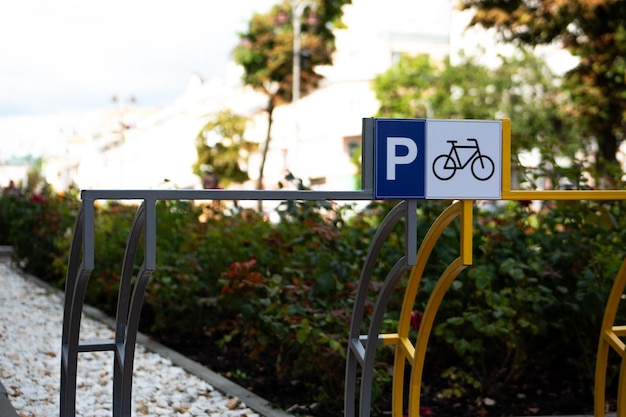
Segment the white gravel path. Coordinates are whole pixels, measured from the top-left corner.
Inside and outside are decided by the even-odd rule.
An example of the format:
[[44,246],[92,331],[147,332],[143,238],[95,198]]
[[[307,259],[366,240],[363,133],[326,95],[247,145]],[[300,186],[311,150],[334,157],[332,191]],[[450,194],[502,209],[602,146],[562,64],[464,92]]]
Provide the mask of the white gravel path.
[[[59,410],[60,356],[62,321],[62,297],[55,293],[48,293],[39,286],[26,280],[7,265],[0,263],[0,381],[7,390],[10,401],[21,417],[41,417],[58,416]],[[260,417],[235,399],[223,395],[204,381],[173,365],[170,360],[148,351],[139,344],[136,349],[133,388],[133,416],[189,416]],[[77,416],[111,416],[112,370],[113,352],[79,353],[77,401]],[[86,317],[82,321],[81,340],[113,338],[113,333],[106,325]]]

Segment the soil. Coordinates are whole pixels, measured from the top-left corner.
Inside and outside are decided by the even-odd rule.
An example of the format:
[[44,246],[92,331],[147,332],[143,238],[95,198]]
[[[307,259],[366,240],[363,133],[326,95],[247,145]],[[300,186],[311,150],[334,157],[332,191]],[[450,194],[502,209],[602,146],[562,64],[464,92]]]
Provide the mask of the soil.
[[[422,416],[443,417],[461,417],[583,415],[593,415],[593,396],[591,390],[587,393],[579,393],[576,384],[564,378],[558,378],[536,371],[525,383],[511,384],[498,396],[498,400],[486,398],[481,400],[455,399],[441,399],[442,387],[438,387],[436,383],[423,383],[421,403]],[[253,361],[248,360],[243,350],[238,352],[231,347],[223,350],[208,341],[182,342],[172,337],[162,342],[175,350],[232,380],[246,389],[267,400],[277,407],[293,414],[320,417],[327,417],[338,413],[331,412],[322,405],[310,401],[306,387],[301,381],[275,378],[272,374],[272,365],[261,360]],[[391,414],[383,410],[390,410],[390,405],[386,403],[374,405],[378,415],[382,416]],[[615,411],[615,400],[609,398],[610,409]],[[425,375],[424,382],[429,379]]]

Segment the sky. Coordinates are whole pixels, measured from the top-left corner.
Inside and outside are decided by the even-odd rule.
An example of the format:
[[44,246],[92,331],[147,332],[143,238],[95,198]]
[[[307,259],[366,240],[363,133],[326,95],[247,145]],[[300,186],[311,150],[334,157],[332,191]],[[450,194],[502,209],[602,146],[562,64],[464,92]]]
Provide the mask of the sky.
[[254,12],[265,12],[280,0],[163,0],[7,0],[0,2],[0,161],[31,154],[35,156],[58,154],[59,144],[64,142],[69,132],[89,129],[101,116],[101,111],[113,109],[112,97],[117,97],[119,105],[127,104],[132,96],[139,106],[159,108],[169,105],[184,92],[191,77],[196,73],[204,79],[225,78],[231,53],[238,41],[237,33],[245,30]]
[[[0,0],[0,162],[15,155],[56,153],[53,148],[73,131],[93,125],[89,117],[101,117],[101,110],[113,109],[112,98],[117,97],[120,105],[127,104],[132,96],[139,106],[160,108],[173,103],[175,99],[183,94],[192,75],[197,74],[204,79],[225,78],[229,65],[230,53],[238,41],[237,33],[243,31],[254,12],[265,12],[283,0],[88,0]],[[422,30],[433,31],[445,30],[433,16],[451,6],[445,1],[411,0],[409,11],[406,0],[387,0],[382,10],[374,0],[370,5],[375,17],[374,27],[391,19],[397,24],[418,25]],[[401,8],[405,14],[397,13]]]
[[16,116],[42,116],[81,109],[106,108],[114,95],[122,101],[135,97],[139,105],[154,106],[166,105],[183,92],[192,74],[196,73],[205,78],[224,76],[230,52],[237,43],[237,32],[245,30],[246,23],[255,11],[266,12],[278,0],[178,0],[174,1],[128,0],[21,0],[0,2],[0,118]]

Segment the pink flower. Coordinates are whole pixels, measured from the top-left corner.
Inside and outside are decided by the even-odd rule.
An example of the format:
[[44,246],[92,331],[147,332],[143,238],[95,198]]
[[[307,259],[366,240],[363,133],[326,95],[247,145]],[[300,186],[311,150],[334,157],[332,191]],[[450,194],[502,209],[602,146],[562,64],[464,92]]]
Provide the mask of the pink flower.
[[39,194],[33,194],[31,197],[31,201],[37,203],[41,203],[45,201],[45,197]]
[[419,311],[413,311],[411,315],[411,326],[412,326],[414,330],[418,331],[421,325],[422,319],[423,317],[423,313]]
[[[432,407],[422,406],[420,406],[420,416],[423,417],[428,417],[432,416]],[[408,410],[406,414],[403,414],[403,417],[407,417],[408,415]]]

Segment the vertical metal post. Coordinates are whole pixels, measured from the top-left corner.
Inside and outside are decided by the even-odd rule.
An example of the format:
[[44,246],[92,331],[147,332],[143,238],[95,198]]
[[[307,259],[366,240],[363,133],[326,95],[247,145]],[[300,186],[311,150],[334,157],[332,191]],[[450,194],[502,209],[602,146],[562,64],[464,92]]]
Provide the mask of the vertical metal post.
[[417,252],[417,219],[416,215],[417,205],[417,200],[407,200],[405,220],[405,253],[407,265],[413,266],[416,264]]
[[371,118],[364,118],[362,122],[362,189],[367,192],[373,195],[375,172],[374,156],[375,136],[375,119]]
[[145,227],[145,240],[144,257],[147,270],[153,271],[156,267],[156,198],[147,198],[145,201],[146,212]]
[[84,217],[83,236],[83,262],[85,268],[93,270],[94,266],[94,236],[95,231],[94,208],[94,199],[85,199],[83,202]]

